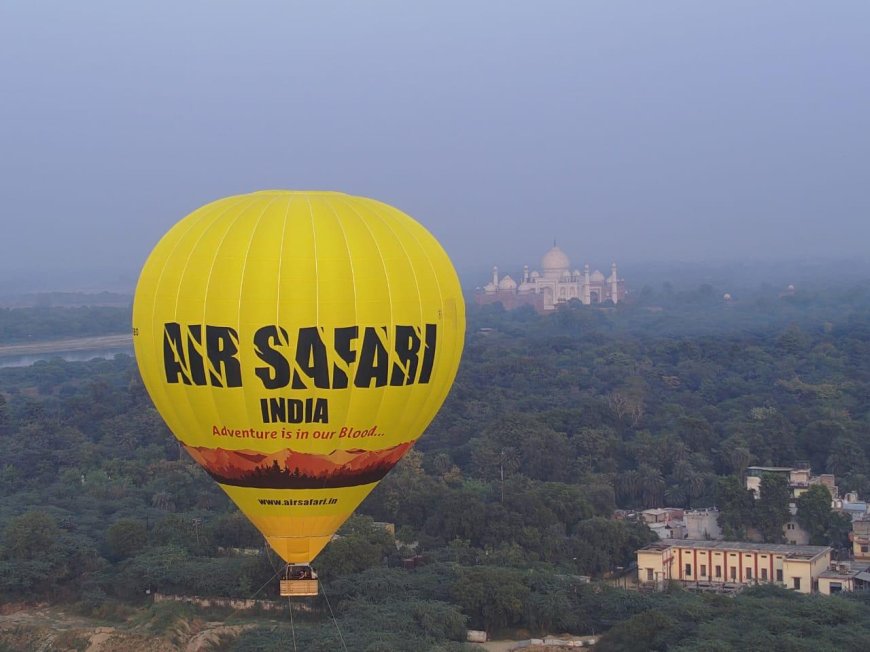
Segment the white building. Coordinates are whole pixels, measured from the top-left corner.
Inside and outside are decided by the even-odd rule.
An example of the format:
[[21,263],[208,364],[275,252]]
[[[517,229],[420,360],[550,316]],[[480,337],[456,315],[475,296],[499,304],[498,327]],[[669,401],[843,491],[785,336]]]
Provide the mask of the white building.
[[575,300],[587,305],[607,303],[616,304],[624,298],[624,280],[618,277],[617,266],[613,263],[608,278],[599,270],[591,271],[587,263],[582,270],[577,269],[571,270],[571,261],[559,247],[554,245],[541,259],[541,272],[524,266],[519,284],[509,275],[500,277],[498,267],[493,267],[492,280],[477,291],[476,300],[477,304],[502,303],[507,310],[526,305],[531,305],[540,311],[552,311],[560,304]]

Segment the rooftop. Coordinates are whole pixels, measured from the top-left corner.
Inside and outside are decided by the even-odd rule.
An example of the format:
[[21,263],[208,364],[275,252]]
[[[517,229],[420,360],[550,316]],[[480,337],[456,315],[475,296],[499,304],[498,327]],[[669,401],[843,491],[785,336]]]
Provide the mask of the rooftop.
[[751,471],[760,472],[769,472],[774,473],[778,472],[782,473],[786,472],[790,472],[794,469],[791,467],[754,466],[750,466],[746,468],[747,473]]
[[831,550],[828,546],[819,546],[776,544],[725,541],[677,539],[654,542],[646,546],[640,550],[658,550],[663,551],[672,547],[695,549],[742,552],[759,552],[782,555],[791,558],[812,558]]
[[[837,567],[831,568],[822,572],[819,577],[834,579],[839,579],[852,577],[856,577],[860,575],[867,575],[868,568],[870,568],[870,564],[862,563],[842,563],[837,565]],[[866,581],[870,576],[860,578]]]

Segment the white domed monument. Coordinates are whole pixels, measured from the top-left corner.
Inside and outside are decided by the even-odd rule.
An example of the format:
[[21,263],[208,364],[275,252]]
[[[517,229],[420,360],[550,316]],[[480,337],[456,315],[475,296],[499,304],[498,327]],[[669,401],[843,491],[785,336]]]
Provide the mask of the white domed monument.
[[584,265],[583,272],[576,268],[572,273],[570,258],[554,243],[553,247],[543,255],[540,265],[541,270],[530,270],[528,265],[523,267],[521,280],[518,284],[509,275],[499,278],[498,267],[493,267],[493,276],[482,290],[478,290],[475,300],[477,304],[502,303],[506,309],[512,309],[525,305],[530,305],[540,312],[554,311],[559,305],[575,300],[587,305],[616,304],[625,298],[624,280],[619,278],[615,261],[611,266],[611,274],[607,279],[599,269],[591,272],[588,264]]

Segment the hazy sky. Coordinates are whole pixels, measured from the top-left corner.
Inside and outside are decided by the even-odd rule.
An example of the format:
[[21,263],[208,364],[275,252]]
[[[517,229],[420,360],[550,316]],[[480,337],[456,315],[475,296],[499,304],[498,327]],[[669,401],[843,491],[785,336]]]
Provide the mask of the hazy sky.
[[151,0],[147,2],[4,0],[0,13],[0,269],[138,269],[162,233],[193,208],[222,196],[266,188],[332,189],[375,197],[414,215],[438,237],[460,269],[538,261],[555,238],[578,265],[641,260],[866,256],[870,239],[870,2],[691,0],[476,2],[472,0],[336,2]]

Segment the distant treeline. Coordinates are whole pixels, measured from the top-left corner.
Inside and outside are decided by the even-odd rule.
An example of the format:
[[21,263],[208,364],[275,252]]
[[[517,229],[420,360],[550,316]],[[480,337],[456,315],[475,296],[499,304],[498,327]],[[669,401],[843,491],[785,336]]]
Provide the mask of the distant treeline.
[[84,307],[89,306],[118,307],[122,308],[130,306],[133,298],[130,294],[102,291],[100,292],[48,292],[5,296],[0,294],[0,307],[11,308],[50,307]]
[[47,340],[125,333],[131,330],[131,306],[122,307],[98,306],[64,307],[0,308],[0,345]]

